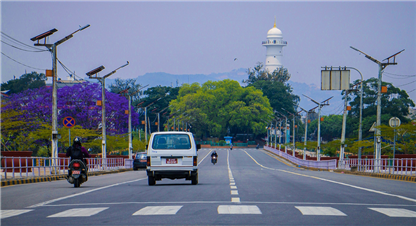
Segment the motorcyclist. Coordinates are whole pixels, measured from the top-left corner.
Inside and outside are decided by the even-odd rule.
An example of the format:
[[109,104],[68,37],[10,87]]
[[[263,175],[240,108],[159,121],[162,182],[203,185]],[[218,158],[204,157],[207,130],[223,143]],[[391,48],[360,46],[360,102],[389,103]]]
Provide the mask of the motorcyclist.
[[[67,148],[66,156],[71,158],[70,161],[70,162],[74,159],[79,159],[84,162],[85,165],[87,165],[86,160],[83,158],[87,157],[89,158],[91,157],[87,150],[82,146],[80,137],[75,137],[73,141],[73,145]],[[78,154],[76,154],[79,149],[81,150],[81,152],[77,157],[76,155]],[[71,175],[71,170],[68,170],[68,176]]]
[[211,153],[211,157],[212,159],[215,155],[216,158],[218,158],[218,153],[217,155],[216,151],[213,151],[212,155]]

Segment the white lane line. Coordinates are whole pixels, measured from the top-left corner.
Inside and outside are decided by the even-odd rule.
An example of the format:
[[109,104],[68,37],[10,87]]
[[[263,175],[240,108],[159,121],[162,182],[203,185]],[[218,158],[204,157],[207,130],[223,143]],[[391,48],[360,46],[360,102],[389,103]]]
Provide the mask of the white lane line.
[[184,206],[150,206],[143,208],[133,214],[134,215],[174,215]]
[[230,182],[230,185],[235,185],[235,183],[234,182]]
[[27,213],[28,212],[33,211],[32,209],[28,210],[23,210],[25,209],[19,210],[15,210],[11,209],[13,210],[0,210],[0,214],[1,218],[0,219],[4,219],[10,217],[17,216],[21,214]]
[[416,218],[416,212],[414,211],[409,210],[400,208],[368,208],[370,209],[386,215],[390,217],[411,217]]
[[308,175],[297,173],[290,171],[266,167],[257,162],[254,158],[245,151],[248,156],[257,164],[263,168],[271,170],[275,170],[279,171],[293,174],[306,177],[312,178],[324,181],[333,183],[350,187],[375,193],[383,195],[395,197],[409,201],[416,202],[416,199],[414,199],[407,197],[399,195],[390,194],[388,193],[375,190],[357,186],[349,184],[331,180],[326,179]]
[[231,195],[238,195],[238,190],[231,190]]
[[230,186],[230,189],[237,189],[237,186]]
[[138,181],[147,179],[147,177],[145,178],[137,179],[135,180],[118,183],[102,187],[94,189],[79,193],[63,197],[51,200],[37,204],[27,207],[30,208],[34,208],[46,205],[54,202],[59,201],[66,199],[71,198],[89,193],[112,187],[124,184],[136,182]]
[[199,165],[212,151],[211,149],[207,154],[207,155],[203,157],[201,161],[198,162],[198,166]]
[[306,206],[295,206],[302,214],[303,215],[310,215],[329,216],[347,216],[347,215],[340,211],[334,208],[330,207],[324,207]]
[[219,205],[217,209],[218,214],[262,214],[260,210],[257,206],[253,205]]
[[233,197],[232,199],[231,197],[231,202],[236,202],[240,203],[241,202],[239,197]]
[[55,214],[48,216],[48,218],[59,217],[88,217],[99,213],[109,208],[110,207],[105,207],[103,208],[77,208],[71,209]]

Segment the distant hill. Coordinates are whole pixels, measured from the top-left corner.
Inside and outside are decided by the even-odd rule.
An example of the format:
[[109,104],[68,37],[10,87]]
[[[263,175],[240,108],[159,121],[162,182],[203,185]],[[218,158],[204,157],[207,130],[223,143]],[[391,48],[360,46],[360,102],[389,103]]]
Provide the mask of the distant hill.
[[[190,74],[178,75],[161,72],[147,73],[144,75],[137,77],[137,83],[144,85],[149,84],[149,87],[159,86],[157,85],[166,86],[171,86],[173,87],[180,86],[185,83],[189,83],[191,84],[197,82],[202,84],[209,80],[216,81],[226,79],[237,80],[243,87],[245,84],[241,82],[249,76],[246,74],[247,69],[241,68],[240,69],[236,69],[229,72],[219,73],[212,73],[207,75],[201,74]],[[301,100],[300,105],[303,109],[309,110],[317,105],[302,95],[303,94],[308,96],[319,102],[324,100],[332,96],[334,96],[329,102],[330,106],[325,106],[322,110],[323,115],[334,114],[342,114],[343,106],[341,91],[323,91],[316,85],[289,81],[289,83],[293,89],[293,93],[299,96]],[[109,86],[115,79],[106,79],[106,85]]]

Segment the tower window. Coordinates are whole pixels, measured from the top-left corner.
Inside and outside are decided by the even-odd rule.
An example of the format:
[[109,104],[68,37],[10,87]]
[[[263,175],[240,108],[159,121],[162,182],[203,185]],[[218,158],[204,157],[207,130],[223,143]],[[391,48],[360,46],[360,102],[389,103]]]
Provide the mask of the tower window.
[[276,57],[275,55],[274,58]]
[[276,40],[274,40],[273,43],[276,44]]

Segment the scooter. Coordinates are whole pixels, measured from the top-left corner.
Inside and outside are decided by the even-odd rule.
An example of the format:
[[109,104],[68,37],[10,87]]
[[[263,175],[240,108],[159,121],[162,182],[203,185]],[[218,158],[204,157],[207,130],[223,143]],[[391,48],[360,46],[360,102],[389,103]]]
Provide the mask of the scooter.
[[217,157],[216,156],[212,156],[211,161],[214,165],[217,163]]
[[85,164],[82,160],[76,159],[75,159],[71,161],[69,165],[69,174],[67,180],[70,184],[74,184],[74,187],[80,187],[80,185],[88,180],[87,173],[87,168]]

